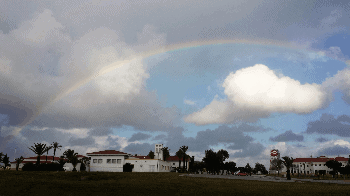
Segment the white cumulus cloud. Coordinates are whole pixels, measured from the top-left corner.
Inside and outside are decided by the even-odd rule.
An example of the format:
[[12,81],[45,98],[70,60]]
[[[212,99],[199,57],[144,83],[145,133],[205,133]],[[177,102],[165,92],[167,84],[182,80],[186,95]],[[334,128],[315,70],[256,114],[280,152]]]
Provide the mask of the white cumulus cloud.
[[295,113],[300,114],[309,113],[321,108],[327,104],[329,100],[329,94],[326,93],[321,85],[317,84],[302,84],[298,81],[280,74],[277,76],[275,72],[264,65],[260,64],[256,64],[255,66],[244,68],[228,75],[222,85],[224,92],[227,96],[227,99],[219,100],[216,97],[211,103],[201,110],[185,117],[185,121],[199,125],[218,123],[231,123],[239,121],[244,121],[251,122],[263,117],[267,117],[272,113],[276,112],[289,113]]

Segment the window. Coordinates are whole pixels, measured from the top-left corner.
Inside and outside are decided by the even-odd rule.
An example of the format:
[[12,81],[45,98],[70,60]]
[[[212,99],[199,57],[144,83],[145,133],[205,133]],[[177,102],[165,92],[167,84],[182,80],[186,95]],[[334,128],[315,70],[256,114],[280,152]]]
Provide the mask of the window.
[[321,164],[318,165],[321,166]]
[[107,159],[107,164],[111,164],[111,159]]
[[93,159],[93,163],[97,163],[97,159]]
[[117,159],[117,164],[121,164],[121,159]]
[[175,165],[175,163],[172,164]]
[[101,164],[102,163],[102,159],[98,159],[98,163]]
[[308,164],[307,167],[309,166]]
[[116,159],[112,159],[112,163],[115,164],[116,164]]

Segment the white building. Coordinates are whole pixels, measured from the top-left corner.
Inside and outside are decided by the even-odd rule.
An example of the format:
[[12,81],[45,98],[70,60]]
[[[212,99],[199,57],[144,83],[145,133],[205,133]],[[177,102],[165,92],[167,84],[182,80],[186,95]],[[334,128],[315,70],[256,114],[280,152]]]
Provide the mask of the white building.
[[[90,171],[117,172],[123,172],[123,167],[126,163],[130,163],[133,167],[132,172],[170,172],[174,168],[179,167],[179,161],[178,157],[174,156],[169,156],[165,162],[163,159],[163,153],[161,149],[163,148],[163,144],[155,144],[155,155],[154,160],[147,156],[135,156],[122,152],[114,150],[106,150],[97,152],[87,153],[87,156],[91,157],[90,166]],[[188,171],[190,158],[184,161]],[[183,163],[181,159],[181,168]]]
[[86,154],[91,157],[90,171],[115,172],[123,172],[123,167],[126,163],[130,163],[133,167],[132,172],[170,172],[171,168],[171,163],[158,159],[152,159],[147,156],[130,156],[126,153],[114,150],[107,150],[103,151],[95,152]]
[[[329,171],[334,171],[326,166],[326,162],[330,160],[335,160],[341,163],[342,163],[342,167],[346,167],[348,160],[348,158],[341,157],[329,158],[325,156],[321,156],[316,158],[312,158],[312,156],[309,158],[295,158],[293,161],[293,165],[290,169],[291,174],[299,174],[297,173],[304,174],[317,174],[322,173],[329,174]],[[270,159],[270,164],[273,159],[280,159],[280,155],[278,150],[274,148],[271,152]],[[283,167],[280,171],[280,173],[286,173],[288,168],[284,167]],[[270,173],[277,173],[277,171],[271,169],[271,163],[270,165]]]

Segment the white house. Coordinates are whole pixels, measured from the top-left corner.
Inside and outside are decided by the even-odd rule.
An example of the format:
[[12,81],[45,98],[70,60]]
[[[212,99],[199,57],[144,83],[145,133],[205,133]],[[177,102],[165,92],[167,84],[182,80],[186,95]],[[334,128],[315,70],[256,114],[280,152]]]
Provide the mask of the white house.
[[90,166],[90,170],[91,172],[98,171],[119,172],[123,172],[123,165],[126,163],[125,160],[128,156],[128,154],[123,152],[112,150],[104,150],[106,151],[101,151],[97,152],[87,153],[87,156],[91,157]]
[[[90,166],[90,171],[98,171],[119,172],[123,172],[123,167],[126,163],[130,163],[133,167],[132,172],[170,172],[170,170],[179,166],[179,161],[178,157],[174,156],[169,156],[165,162],[163,159],[163,153],[161,148],[163,148],[163,144],[155,144],[155,155],[154,160],[147,156],[133,156],[130,154],[114,150],[106,150],[97,152],[87,153],[87,156],[91,157]],[[187,170],[189,167],[189,159],[187,159],[185,163],[187,166]],[[181,161],[181,165],[183,164]]]
[[107,150],[103,151],[88,153],[87,152],[87,156],[91,156],[90,171],[117,172],[123,172],[123,167],[126,163],[130,163],[133,167],[132,172],[170,172],[171,168],[171,163],[157,159],[152,159],[147,156],[130,156],[126,153],[114,150]]

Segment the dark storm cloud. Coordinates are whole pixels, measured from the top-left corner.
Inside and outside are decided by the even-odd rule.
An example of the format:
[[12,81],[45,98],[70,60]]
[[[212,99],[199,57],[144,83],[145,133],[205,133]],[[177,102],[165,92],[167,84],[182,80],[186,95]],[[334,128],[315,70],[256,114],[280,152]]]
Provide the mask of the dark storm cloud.
[[148,139],[153,136],[150,136],[152,135],[141,133],[135,133],[135,135],[134,133],[128,141],[129,142],[139,141]]
[[95,144],[95,140],[91,137],[87,137],[85,138],[78,138],[74,139],[72,138],[67,142],[71,145],[76,146],[90,146]]
[[145,143],[141,144],[137,144],[133,143],[131,144],[130,144],[123,149],[124,152],[126,153],[142,155],[147,155],[151,149],[154,153],[155,148],[154,144]]
[[321,137],[318,138],[314,141],[321,143],[328,141],[330,141],[328,139]]
[[343,137],[350,137],[350,117],[346,115],[342,115],[335,118],[333,115],[327,114],[322,114],[320,120],[312,121],[308,123],[308,127],[307,128],[306,133],[310,134],[314,133],[323,134],[330,134],[337,135]]
[[104,127],[97,127],[99,128],[94,128],[89,131],[89,135],[94,136],[105,136],[113,133],[111,129],[112,128]]
[[294,133],[290,130],[288,131],[286,131],[286,132],[276,136],[277,137],[270,137],[269,141],[280,142],[297,141],[303,141],[304,139],[303,135],[299,135]]
[[325,155],[330,156],[346,155],[347,157],[350,153],[350,149],[347,147],[342,146],[338,145],[335,145],[335,146],[322,149],[317,152],[319,156]]
[[153,138],[153,140],[162,140],[166,138],[167,136],[163,134],[159,135],[158,135]]
[[237,150],[241,149],[245,152],[242,154],[238,153],[237,156],[253,156],[258,155],[254,152],[262,152],[264,146],[259,143],[251,143],[255,140],[251,137],[243,134],[243,132],[260,131],[265,129],[258,127],[250,126],[244,125],[230,127],[226,126],[221,126],[216,129],[212,130],[198,131],[196,138],[190,137],[184,137],[180,129],[178,133],[171,132],[168,134],[167,141],[167,145],[172,151],[170,152],[175,153],[182,145],[186,145],[189,147],[189,151],[200,152],[204,152],[210,148],[210,146],[214,146],[222,143],[225,144],[229,144],[228,149]]
[[231,158],[236,158],[249,157],[253,157],[261,154],[261,153],[265,148],[262,144],[258,143],[251,143],[245,147],[241,152],[237,152],[233,154]]

